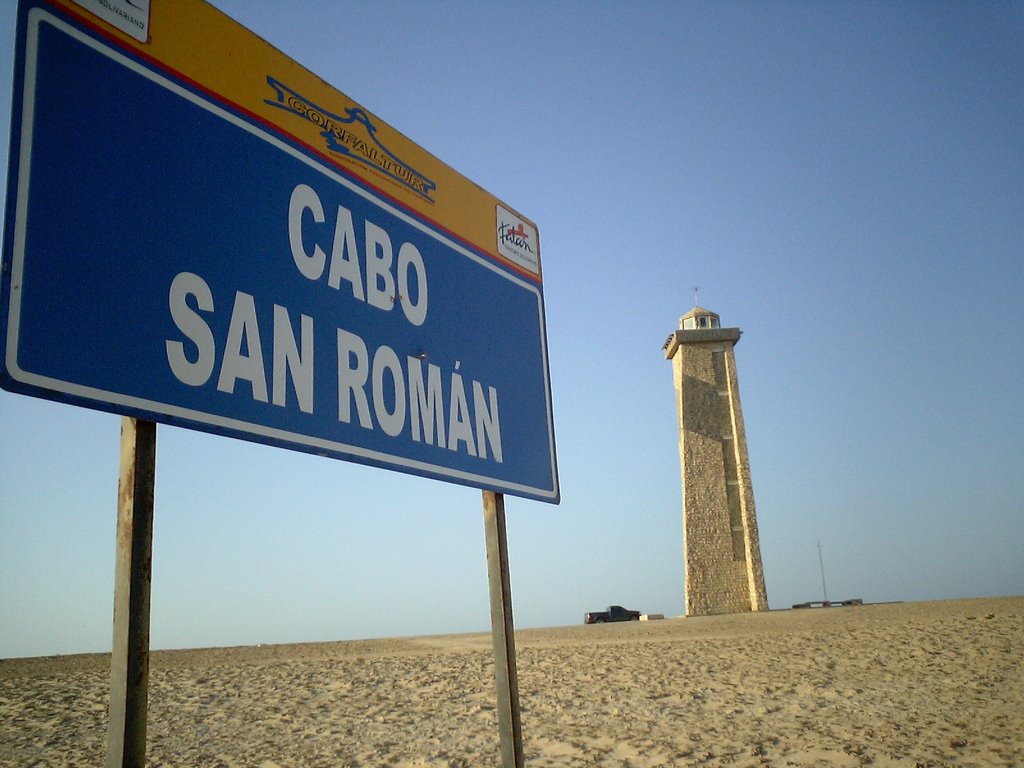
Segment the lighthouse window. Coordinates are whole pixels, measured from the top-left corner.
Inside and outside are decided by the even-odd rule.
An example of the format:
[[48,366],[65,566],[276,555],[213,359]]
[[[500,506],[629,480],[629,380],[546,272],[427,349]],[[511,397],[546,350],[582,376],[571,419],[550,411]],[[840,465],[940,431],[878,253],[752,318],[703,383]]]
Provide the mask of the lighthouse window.
[[720,327],[720,321],[715,315],[697,315],[696,316],[686,317],[682,319],[682,329],[708,329]]

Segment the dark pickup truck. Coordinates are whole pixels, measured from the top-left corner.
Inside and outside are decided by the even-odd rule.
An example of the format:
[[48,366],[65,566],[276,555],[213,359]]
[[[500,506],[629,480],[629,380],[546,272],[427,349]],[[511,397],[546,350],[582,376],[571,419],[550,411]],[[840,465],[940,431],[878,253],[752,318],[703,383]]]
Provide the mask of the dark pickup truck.
[[609,606],[606,611],[589,612],[585,614],[584,623],[589,624],[623,621],[638,621],[640,618],[640,612],[626,609],[621,606],[615,605]]

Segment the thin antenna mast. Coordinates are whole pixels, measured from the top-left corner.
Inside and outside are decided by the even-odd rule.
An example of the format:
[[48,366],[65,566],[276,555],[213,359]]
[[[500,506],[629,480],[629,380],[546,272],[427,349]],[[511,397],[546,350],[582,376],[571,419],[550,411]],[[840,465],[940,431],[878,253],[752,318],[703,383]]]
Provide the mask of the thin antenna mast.
[[698,293],[699,295],[699,286],[695,286],[693,287],[694,295],[694,305],[695,307],[699,306]]
[[828,602],[825,575],[823,563],[822,550],[820,540],[817,541],[817,546],[819,557],[819,563],[821,574],[823,594],[823,600],[826,604]]

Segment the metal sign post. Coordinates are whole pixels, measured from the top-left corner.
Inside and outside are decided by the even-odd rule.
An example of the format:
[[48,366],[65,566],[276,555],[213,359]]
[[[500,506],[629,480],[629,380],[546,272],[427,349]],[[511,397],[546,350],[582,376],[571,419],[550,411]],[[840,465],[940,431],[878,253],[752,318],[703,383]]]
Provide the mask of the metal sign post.
[[484,520],[489,582],[493,650],[494,654],[500,743],[503,768],[520,768],[524,766],[512,608],[503,495],[492,491],[483,491]]
[[112,655],[111,660],[111,692],[108,733],[108,768],[137,768],[145,765],[148,693],[150,594],[152,567],[152,539],[156,446],[156,426],[154,422],[122,417],[120,475],[119,482]]

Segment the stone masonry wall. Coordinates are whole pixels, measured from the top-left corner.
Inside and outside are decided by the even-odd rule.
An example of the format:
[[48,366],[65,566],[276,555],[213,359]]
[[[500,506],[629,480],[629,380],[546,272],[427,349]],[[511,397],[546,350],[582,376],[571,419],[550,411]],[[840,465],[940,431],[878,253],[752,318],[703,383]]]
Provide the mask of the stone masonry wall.
[[684,330],[676,335],[681,338],[672,360],[677,396],[677,414],[679,421],[684,524],[684,547],[686,570],[686,613],[693,616],[767,609],[747,451],[739,398],[732,342],[686,343]]
[[727,345],[726,356],[731,416],[739,478],[741,486],[740,493],[742,508],[742,523],[746,554],[745,570],[748,581],[748,592],[750,599],[750,611],[768,610],[768,605],[760,547],[758,528],[748,453],[733,346]]

